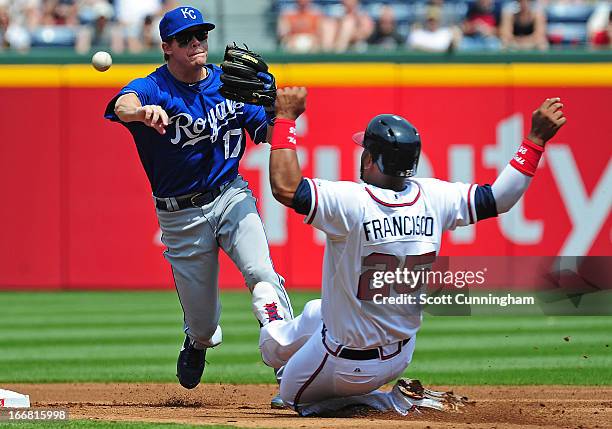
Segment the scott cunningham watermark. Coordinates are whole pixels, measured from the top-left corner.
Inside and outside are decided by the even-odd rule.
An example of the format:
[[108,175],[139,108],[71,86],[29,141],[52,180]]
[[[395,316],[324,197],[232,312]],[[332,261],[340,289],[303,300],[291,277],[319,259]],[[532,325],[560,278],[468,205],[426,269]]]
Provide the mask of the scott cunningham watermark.
[[404,257],[397,257],[393,255],[374,254],[364,258],[358,289],[358,300],[374,305],[398,305],[415,306],[415,310],[437,315],[500,314],[588,315],[612,315],[612,256],[477,256],[461,256],[441,257],[430,254]]
[[396,296],[384,296],[381,294],[375,294],[373,298],[374,303],[380,305],[449,305],[453,304],[464,305],[496,305],[502,307],[506,307],[509,305],[534,305],[536,301],[534,297],[524,296],[514,296],[510,294],[503,296],[498,296],[491,294],[484,296],[471,296],[463,293],[432,296],[422,293],[417,295],[403,294]]

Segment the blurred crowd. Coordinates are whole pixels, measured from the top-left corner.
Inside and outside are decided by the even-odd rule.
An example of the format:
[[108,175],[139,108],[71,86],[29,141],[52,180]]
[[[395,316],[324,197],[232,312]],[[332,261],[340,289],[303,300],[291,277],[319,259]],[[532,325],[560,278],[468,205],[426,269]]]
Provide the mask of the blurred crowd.
[[[281,49],[297,53],[364,51],[378,49],[406,49],[435,52],[459,51],[545,50],[551,47],[572,45],[611,48],[612,30],[610,1],[581,0],[270,0],[270,12],[276,21],[275,36]],[[189,2],[174,0],[0,0],[0,49],[26,51],[33,47],[67,46],[83,53],[99,49],[134,53],[159,48],[158,22],[167,10]],[[230,8],[231,0],[224,0]]]
[[118,53],[126,51],[135,53],[150,49],[159,49],[159,36],[157,25],[165,11],[177,6],[178,2],[174,0],[0,0],[0,47],[4,49],[8,48],[19,51],[26,51],[33,47],[74,47],[76,51],[84,53],[94,49],[108,49]]
[[564,0],[537,1],[523,0],[394,0],[374,1],[344,0],[335,2],[323,0],[279,0],[279,14],[277,34],[280,45],[285,50],[298,53],[311,52],[361,52],[370,49],[408,49],[431,52],[465,51],[546,50],[553,46],[584,45],[596,48],[610,48],[612,33],[610,1]]

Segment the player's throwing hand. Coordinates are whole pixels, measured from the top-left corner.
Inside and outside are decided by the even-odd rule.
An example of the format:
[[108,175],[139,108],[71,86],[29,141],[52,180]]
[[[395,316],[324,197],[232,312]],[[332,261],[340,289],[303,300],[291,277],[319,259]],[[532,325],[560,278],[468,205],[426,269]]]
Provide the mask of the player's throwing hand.
[[166,132],[165,128],[169,123],[169,117],[163,108],[158,105],[149,105],[141,106],[140,100],[136,94],[131,92],[122,95],[115,101],[114,112],[120,121],[127,122],[137,121],[142,122],[146,125],[156,130],[159,134],[164,135]]
[[157,105],[146,105],[141,107],[141,111],[144,115],[143,123],[148,126],[153,128],[162,135],[166,133],[165,127],[169,124],[169,119],[167,114],[161,106]]
[[566,122],[567,119],[564,117],[562,109],[564,107],[559,97],[546,99],[538,109],[533,112],[532,117],[532,123],[531,130],[527,138],[534,143],[540,146],[544,147],[547,141],[551,139]]

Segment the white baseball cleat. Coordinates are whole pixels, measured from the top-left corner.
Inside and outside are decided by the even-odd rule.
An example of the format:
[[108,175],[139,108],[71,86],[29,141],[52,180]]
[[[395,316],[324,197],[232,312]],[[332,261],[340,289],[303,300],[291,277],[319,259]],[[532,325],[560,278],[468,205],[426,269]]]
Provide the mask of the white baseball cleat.
[[[406,415],[409,410],[419,410],[419,408],[429,408],[441,411],[456,411],[468,404],[468,398],[463,396],[455,395],[452,391],[446,392],[438,391],[434,391],[423,387],[419,380],[402,378],[397,381],[394,386],[392,392],[395,400],[399,401],[402,410],[397,410]],[[406,412],[402,412],[405,408]]]
[[273,321],[285,319],[284,315],[279,307],[279,298],[274,286],[267,282],[259,282],[253,287],[252,294],[252,309],[255,316],[262,326],[264,326]]
[[287,408],[287,407],[284,402],[280,396],[280,394],[276,394],[271,400],[271,409],[283,409]]
[[[280,393],[277,393],[271,400],[271,408],[274,409],[283,409],[288,407],[281,398]],[[274,369],[274,373],[278,384],[280,386],[282,380],[282,376],[284,371],[284,366],[281,367],[277,369]]]

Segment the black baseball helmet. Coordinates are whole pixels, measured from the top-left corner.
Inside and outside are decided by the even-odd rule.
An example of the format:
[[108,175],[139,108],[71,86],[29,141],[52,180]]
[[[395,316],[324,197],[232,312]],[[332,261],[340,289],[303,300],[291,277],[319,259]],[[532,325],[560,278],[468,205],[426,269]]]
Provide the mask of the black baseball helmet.
[[416,174],[421,148],[421,140],[417,129],[405,119],[397,115],[389,114],[382,114],[374,117],[369,123],[365,131],[357,133],[353,136],[353,140],[369,151],[382,173],[386,175],[400,177],[410,177]]

